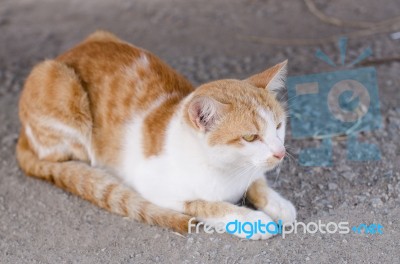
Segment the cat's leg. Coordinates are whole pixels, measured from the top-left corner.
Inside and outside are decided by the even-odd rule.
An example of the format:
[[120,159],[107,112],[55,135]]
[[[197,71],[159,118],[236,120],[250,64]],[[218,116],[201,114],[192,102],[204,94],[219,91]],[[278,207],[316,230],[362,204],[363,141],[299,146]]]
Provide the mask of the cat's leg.
[[[255,211],[245,207],[241,207],[225,202],[212,202],[201,200],[196,200],[194,201],[186,202],[184,205],[184,213],[192,216],[196,218],[196,220],[200,221],[216,228],[226,228],[226,223],[237,221],[241,223],[249,222],[253,224],[255,222],[261,221],[262,224],[266,224],[274,221],[262,211]],[[254,240],[267,239],[273,235],[269,232],[263,230],[264,232],[257,231],[247,238]],[[234,235],[244,238],[249,235],[249,233],[241,232],[233,232]]]
[[89,158],[87,148],[80,142],[77,139],[71,138],[69,134],[62,133],[62,131],[54,129],[52,125],[44,125],[38,122],[33,123],[25,124],[24,131],[28,139],[30,144],[40,158],[55,162],[59,162],[71,160],[78,160],[83,161],[89,163]]
[[254,205],[257,209],[262,211],[269,215],[273,220],[277,221],[282,220],[283,223],[293,223],[296,218],[296,210],[292,203],[283,197],[278,193],[274,190],[268,186],[265,178],[261,178],[253,182],[249,188],[247,192],[246,197],[250,203]]
[[22,128],[28,140],[30,145],[39,158],[55,162],[59,161],[76,160],[87,162],[93,161],[91,146],[92,120],[89,104],[88,96],[82,86],[79,78],[72,69],[60,62],[52,60],[47,60],[37,65],[27,79],[20,101],[20,117],[22,124]]

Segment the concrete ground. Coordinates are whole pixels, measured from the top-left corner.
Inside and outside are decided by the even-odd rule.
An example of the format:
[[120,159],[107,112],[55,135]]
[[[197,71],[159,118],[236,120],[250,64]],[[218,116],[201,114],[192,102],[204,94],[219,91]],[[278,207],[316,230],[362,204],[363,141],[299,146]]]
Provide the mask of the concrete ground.
[[[320,48],[337,61],[339,57],[335,41],[324,40],[310,43],[309,39],[323,39],[342,34],[352,34],[360,29],[347,26],[339,27],[325,23],[311,14],[303,1],[257,0],[226,0],[204,1],[166,0],[114,0],[63,1],[59,0],[1,0],[0,5],[0,134],[1,145],[0,160],[0,263],[281,263],[400,263],[400,142],[399,138],[400,122],[400,63],[395,61],[376,64],[382,117],[382,129],[362,134],[363,139],[378,145],[382,153],[382,160],[373,162],[354,162],[346,160],[346,144],[340,139],[333,140],[334,165],[330,167],[301,167],[295,161],[285,161],[280,172],[267,174],[271,184],[293,202],[298,210],[300,221],[311,222],[347,221],[351,225],[378,223],[384,226],[384,235],[348,234],[292,234],[285,238],[275,237],[266,241],[247,241],[226,235],[192,234],[182,237],[170,231],[124,219],[100,209],[47,183],[24,176],[17,166],[14,150],[19,128],[17,113],[18,96],[24,81],[32,66],[41,60],[52,57],[73,46],[88,34],[99,28],[110,30],[125,39],[157,54],[196,84],[227,77],[243,78],[285,59],[289,59],[289,76],[336,70],[313,57],[316,49]],[[400,12],[400,2],[396,0],[340,0],[334,1],[316,0],[317,7],[326,14],[346,20],[375,22],[395,16]],[[397,30],[394,22],[378,29],[376,34],[363,33],[349,40],[349,58],[354,59],[364,48],[371,47],[375,58],[387,58],[399,56],[400,40],[393,40],[389,35]],[[289,126],[287,139],[295,158],[302,147],[317,144],[314,140],[292,140]],[[286,41],[300,38],[309,40]]]

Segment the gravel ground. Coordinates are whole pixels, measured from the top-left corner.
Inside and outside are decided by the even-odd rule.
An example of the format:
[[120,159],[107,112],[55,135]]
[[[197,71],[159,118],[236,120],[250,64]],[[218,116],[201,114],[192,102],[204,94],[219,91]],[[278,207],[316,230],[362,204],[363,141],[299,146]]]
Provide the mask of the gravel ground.
[[[302,1],[248,0],[187,1],[181,0],[135,1],[123,0],[109,1],[103,0],[73,1],[49,0],[2,0],[0,4],[0,132],[1,147],[0,188],[0,263],[283,263],[399,263],[400,223],[400,143],[399,139],[400,121],[400,63],[392,62],[375,65],[377,71],[382,118],[382,129],[363,133],[360,138],[378,145],[382,153],[382,161],[356,162],[346,160],[346,142],[337,138],[333,142],[333,167],[301,167],[295,160],[301,148],[318,144],[316,140],[292,140],[289,126],[287,140],[295,159],[284,161],[280,171],[271,172],[267,176],[271,184],[295,204],[299,214],[298,221],[311,222],[347,221],[351,225],[379,223],[384,226],[384,235],[346,234],[292,234],[284,239],[278,237],[265,241],[247,241],[226,235],[192,234],[183,237],[166,230],[130,221],[106,212],[49,184],[24,176],[17,166],[14,153],[19,126],[17,115],[18,96],[25,78],[34,64],[45,58],[50,58],[71,47],[97,28],[110,30],[128,41],[152,51],[165,60],[196,84],[220,78],[242,78],[285,59],[289,59],[289,76],[336,70],[314,58],[315,49],[320,48],[336,60],[340,57],[335,42],[327,42],[317,46],[291,45],[273,45],[255,40],[247,36],[279,38],[307,38],[312,39],[350,33],[356,29],[337,27],[323,23],[311,15]],[[400,2],[395,0],[334,1],[318,0],[317,5],[324,13],[348,20],[363,20],[374,22],[394,16],[400,12]],[[353,60],[365,47],[371,47],[375,58],[394,57],[400,53],[400,40],[392,40],[387,32],[366,37],[349,39],[348,57]]]

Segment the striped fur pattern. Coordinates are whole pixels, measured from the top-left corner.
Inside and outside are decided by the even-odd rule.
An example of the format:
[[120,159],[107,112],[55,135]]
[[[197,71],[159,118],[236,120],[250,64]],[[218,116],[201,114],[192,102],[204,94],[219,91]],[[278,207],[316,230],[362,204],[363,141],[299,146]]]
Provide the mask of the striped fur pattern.
[[[90,36],[80,44],[53,60],[47,60],[38,64],[27,78],[20,100],[19,111],[22,127],[17,147],[17,156],[20,166],[26,174],[48,181],[101,207],[115,213],[148,223],[171,228],[181,233],[187,231],[189,218],[194,217],[211,224],[236,218],[251,220],[256,219],[294,221],[296,212],[292,204],[267,186],[263,173],[279,164],[285,155],[284,140],[286,113],[275,97],[275,92],[283,87],[286,70],[286,61],[244,80],[220,80],[205,84],[196,89],[183,77],[151,53],[123,41],[108,32],[98,31]],[[234,205],[245,193],[258,210],[252,210]],[[259,236],[254,239],[265,239],[269,236]]]

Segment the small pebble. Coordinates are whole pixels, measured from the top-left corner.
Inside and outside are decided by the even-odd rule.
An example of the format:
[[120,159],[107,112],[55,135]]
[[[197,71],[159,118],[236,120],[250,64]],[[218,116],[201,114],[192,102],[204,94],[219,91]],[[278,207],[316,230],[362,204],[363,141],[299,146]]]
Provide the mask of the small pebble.
[[334,183],[328,183],[328,189],[331,190],[336,190],[338,187],[338,185]]
[[382,202],[381,198],[377,197],[373,198],[370,200],[370,202],[371,204],[374,208],[383,206],[383,202]]

